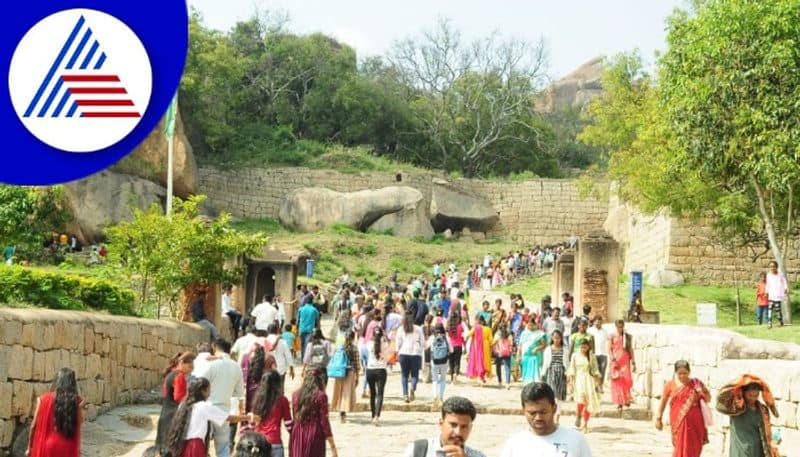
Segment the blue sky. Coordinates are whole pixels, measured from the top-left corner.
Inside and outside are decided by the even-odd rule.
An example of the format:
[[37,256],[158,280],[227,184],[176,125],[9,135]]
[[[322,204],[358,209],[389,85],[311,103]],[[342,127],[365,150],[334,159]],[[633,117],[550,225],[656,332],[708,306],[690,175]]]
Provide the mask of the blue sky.
[[548,45],[551,76],[559,78],[597,55],[610,55],[639,48],[647,61],[652,63],[654,51],[665,49],[665,19],[675,8],[686,4],[683,0],[462,0],[399,0],[188,0],[189,4],[202,12],[207,26],[226,31],[237,21],[250,17],[255,10],[283,11],[291,18],[287,28],[296,33],[324,32],[356,48],[359,57],[384,54],[395,40],[412,36],[434,25],[438,17],[449,17],[466,38],[479,38],[498,30],[504,36],[536,41],[542,36]]

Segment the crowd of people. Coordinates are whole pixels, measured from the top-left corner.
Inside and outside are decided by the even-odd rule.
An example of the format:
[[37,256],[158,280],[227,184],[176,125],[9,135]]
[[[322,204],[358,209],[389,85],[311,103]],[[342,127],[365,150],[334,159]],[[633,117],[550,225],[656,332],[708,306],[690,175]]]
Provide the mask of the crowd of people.
[[[162,401],[154,453],[163,457],[207,457],[208,442],[213,441],[215,455],[319,457],[338,454],[329,418],[329,409],[346,423],[359,395],[368,400],[372,424],[380,426],[388,372],[398,369],[404,402],[416,402],[420,383],[430,383],[434,409],[441,411],[441,436],[410,442],[403,456],[484,456],[481,452],[466,445],[477,410],[469,399],[447,396],[447,386],[466,381],[482,387],[496,377],[499,386],[511,389],[514,382],[521,386],[521,408],[531,429],[508,437],[501,456],[548,455],[556,450],[569,457],[591,456],[584,436],[608,380],[612,400],[619,410],[631,406],[635,362],[633,338],[619,319],[610,333],[603,325],[603,318],[584,305],[576,317],[574,298],[566,292],[557,304],[548,297],[529,307],[522,296],[512,295],[510,306],[502,301],[471,303],[470,291],[488,277],[506,281],[548,265],[546,253],[543,263],[532,266],[527,255],[513,252],[497,260],[490,258],[470,267],[463,278],[455,265],[434,265],[430,274],[412,278],[407,283],[378,287],[352,283],[345,276],[330,300],[317,288],[300,287],[290,303],[268,295],[244,317],[230,303],[230,289],[225,289],[221,307],[235,325],[235,343],[220,339],[174,356],[163,372]],[[769,419],[775,405],[766,382],[748,374],[720,391],[717,409],[732,416],[731,455],[775,457]],[[52,391],[41,397],[32,429],[28,455],[78,457],[63,450],[79,447],[81,401],[72,369],[60,370]],[[677,361],[674,379],[666,385],[655,427],[662,429],[662,415],[668,403],[675,457],[698,457],[707,439],[709,392],[699,380],[691,378],[688,361]],[[570,398],[576,403],[575,429],[559,426],[562,402]],[[284,391],[287,376],[294,380],[296,367],[300,369],[301,386],[288,397]],[[327,332],[322,329],[321,311],[330,306],[334,323]],[[287,444],[281,439],[284,428],[290,437]],[[325,389],[333,382],[330,400]],[[298,309],[288,317],[286,309]]]

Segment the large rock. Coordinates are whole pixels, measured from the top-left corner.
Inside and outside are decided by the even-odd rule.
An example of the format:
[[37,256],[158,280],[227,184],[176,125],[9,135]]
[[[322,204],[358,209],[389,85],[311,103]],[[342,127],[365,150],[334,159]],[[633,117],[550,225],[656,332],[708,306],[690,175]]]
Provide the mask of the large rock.
[[[164,126],[165,118],[162,118],[157,126],[137,148],[129,155],[112,167],[111,170],[138,176],[159,183],[165,187],[167,186],[167,142],[164,133]],[[183,123],[178,110],[174,137],[173,176],[174,195],[184,198],[196,193],[198,189],[198,169],[192,148],[186,136]]]
[[379,227],[398,229],[397,224],[402,221],[411,221],[419,229],[418,233],[404,229],[405,236],[429,236],[429,229],[419,222],[420,215],[425,213],[425,203],[423,194],[415,188],[400,186],[394,186],[373,190],[366,190],[348,193],[342,193],[323,188],[301,188],[289,193],[282,203],[279,212],[279,220],[284,226],[305,232],[314,232],[338,223],[363,231],[371,227],[377,229],[374,224],[388,214],[401,213],[380,222]]
[[166,190],[160,185],[138,177],[109,171],[103,171],[87,178],[64,185],[64,194],[67,208],[74,218],[67,228],[69,232],[74,234],[84,243],[91,243],[103,238],[102,231],[104,227],[132,218],[130,204],[143,209],[154,203],[162,204],[166,197]]
[[488,202],[460,192],[450,188],[443,182],[435,180],[433,184],[430,209],[431,222],[436,232],[441,232],[448,228],[456,232],[468,228],[472,231],[487,232],[496,224],[499,219],[497,212]]
[[592,100],[602,94],[602,90],[600,78],[603,69],[604,57],[595,57],[568,75],[556,81],[538,97],[535,103],[537,111],[548,113],[561,112],[573,109],[581,110]]
[[399,237],[410,238],[421,237],[427,240],[433,239],[434,231],[429,219],[427,208],[428,204],[421,193],[419,193],[419,200],[408,202],[405,207],[398,211],[384,215],[368,228],[378,231],[382,231],[391,230],[394,235]]
[[655,287],[670,287],[684,284],[685,280],[682,274],[672,270],[660,269],[649,273],[646,278],[646,284]]

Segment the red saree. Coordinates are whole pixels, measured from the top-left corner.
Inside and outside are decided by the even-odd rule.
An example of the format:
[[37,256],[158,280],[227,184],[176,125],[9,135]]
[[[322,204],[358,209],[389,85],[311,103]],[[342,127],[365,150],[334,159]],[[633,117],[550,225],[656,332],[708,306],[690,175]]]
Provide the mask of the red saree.
[[30,444],[31,452],[30,457],[79,457],[80,453],[80,439],[81,419],[80,406],[78,410],[78,423],[74,437],[67,438],[60,434],[56,428],[55,421],[55,392],[46,392],[40,397],[40,401],[35,421],[35,427],[31,445]]
[[700,404],[702,397],[696,390],[704,385],[698,379],[691,379],[687,385],[682,386],[674,381],[667,382],[664,391],[664,398],[669,398],[670,414],[670,424],[672,435],[672,441],[674,448],[673,457],[700,457],[704,444],[708,443],[708,435]]
[[616,334],[611,337],[611,352],[612,360],[610,365],[611,391],[612,402],[617,405],[628,405],[632,402],[631,391],[633,383],[631,368],[631,355],[626,348],[626,344],[627,334],[620,335]]

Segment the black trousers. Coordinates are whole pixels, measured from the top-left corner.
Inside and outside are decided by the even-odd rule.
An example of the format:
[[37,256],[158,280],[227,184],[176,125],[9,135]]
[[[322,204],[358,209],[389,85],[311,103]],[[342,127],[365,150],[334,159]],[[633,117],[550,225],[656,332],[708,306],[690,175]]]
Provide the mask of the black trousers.
[[450,375],[453,376],[460,374],[460,369],[461,359],[463,351],[463,347],[454,347],[452,352],[449,357],[449,363]]
[[238,311],[233,310],[226,313],[230,320],[231,324],[231,328],[234,340],[238,338],[239,329],[242,316]]
[[383,404],[384,389],[387,381],[387,373],[386,369],[366,369],[366,379],[369,386],[370,394],[370,407],[372,418],[380,417]]

